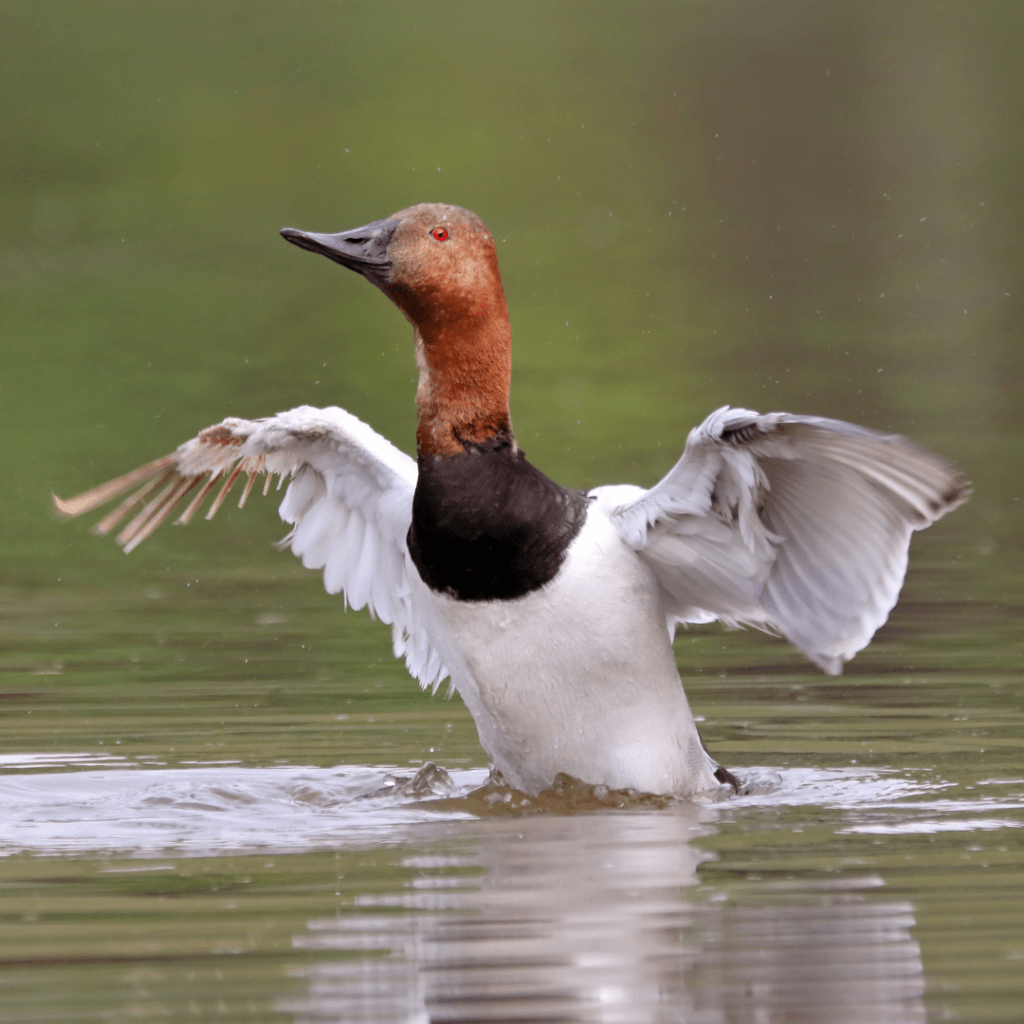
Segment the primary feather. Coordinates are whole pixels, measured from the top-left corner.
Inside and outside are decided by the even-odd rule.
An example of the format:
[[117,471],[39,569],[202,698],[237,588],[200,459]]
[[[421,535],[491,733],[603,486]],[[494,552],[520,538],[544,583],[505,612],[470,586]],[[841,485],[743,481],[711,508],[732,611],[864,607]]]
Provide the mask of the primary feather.
[[681,460],[655,487],[619,505],[612,514],[624,538],[651,566],[666,595],[669,619],[693,622],[716,618],[733,625],[748,624],[780,632],[831,675],[866,644],[894,606],[905,575],[910,536],[964,501],[970,492],[964,480],[941,458],[897,435],[886,435],[836,420],[779,413],[763,414],[722,407],[691,432]]

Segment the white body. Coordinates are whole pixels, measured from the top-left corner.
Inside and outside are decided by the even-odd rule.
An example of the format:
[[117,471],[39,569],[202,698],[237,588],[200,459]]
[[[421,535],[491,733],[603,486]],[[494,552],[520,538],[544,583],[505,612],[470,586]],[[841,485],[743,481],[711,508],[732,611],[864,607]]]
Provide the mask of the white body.
[[550,785],[560,771],[590,783],[645,792],[690,794],[717,786],[712,761],[703,750],[677,670],[659,588],[653,572],[627,547],[604,509],[592,501],[585,522],[556,578],[539,590],[510,601],[463,602],[428,590],[409,561],[407,565],[414,600],[426,611],[433,642],[476,723],[482,745],[510,784],[532,794]]

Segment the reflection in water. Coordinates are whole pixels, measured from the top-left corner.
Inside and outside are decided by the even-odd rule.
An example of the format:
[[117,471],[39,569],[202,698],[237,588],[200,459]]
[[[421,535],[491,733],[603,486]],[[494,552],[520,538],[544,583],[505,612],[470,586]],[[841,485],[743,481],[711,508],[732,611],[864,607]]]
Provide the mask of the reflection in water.
[[363,913],[309,922],[308,932],[294,937],[296,948],[364,953],[362,958],[307,967],[308,994],[279,1005],[299,1021],[570,1021],[805,1022],[840,1024],[925,1021],[924,982],[919,946],[909,937],[914,918],[910,903],[867,900],[856,890],[882,884],[876,877],[823,888],[820,892],[768,890],[757,905],[734,905],[725,894],[698,889],[697,867],[705,855],[690,843],[714,813],[695,806],[657,812],[624,812],[464,823],[458,835],[471,841],[452,853],[452,844],[438,846],[438,856],[415,856],[405,865],[420,872],[407,893],[362,898]]

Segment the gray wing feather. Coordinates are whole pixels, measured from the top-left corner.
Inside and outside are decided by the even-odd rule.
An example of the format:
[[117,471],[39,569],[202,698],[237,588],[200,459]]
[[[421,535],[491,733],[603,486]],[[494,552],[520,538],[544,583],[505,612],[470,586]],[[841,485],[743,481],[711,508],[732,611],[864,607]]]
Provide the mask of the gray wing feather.
[[657,486],[610,509],[624,539],[649,563],[664,592],[669,621],[707,621],[713,617],[734,625],[748,624],[782,633],[828,673],[834,674],[868,642],[896,602],[905,575],[911,532],[926,527],[969,497],[968,484],[945,460],[901,437],[876,432],[836,420],[779,413],[763,414],[727,407],[717,411],[691,433],[681,460]]
[[93,529],[104,534],[130,515],[135,516],[116,537],[127,553],[142,542],[195,492],[177,522],[188,523],[217,484],[220,488],[205,517],[213,516],[242,473],[249,475],[239,505],[244,503],[256,476],[265,473],[292,477],[280,508],[280,517],[294,527],[280,545],[289,548],[307,568],[321,569],[328,593],[343,592],[350,607],[365,608],[392,627],[393,649],[423,686],[435,689],[448,674],[414,608],[409,587],[406,542],[417,475],[416,463],[353,415],[339,408],[318,409],[304,406],[258,421],[230,418],[201,432],[168,456],[66,501],[55,498],[56,507],[65,515],[81,515],[139,487]]

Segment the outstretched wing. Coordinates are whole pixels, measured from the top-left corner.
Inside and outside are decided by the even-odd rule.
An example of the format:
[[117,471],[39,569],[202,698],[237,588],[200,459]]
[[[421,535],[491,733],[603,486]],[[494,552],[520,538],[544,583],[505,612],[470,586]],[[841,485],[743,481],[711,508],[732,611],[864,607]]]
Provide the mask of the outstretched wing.
[[894,606],[905,575],[910,536],[965,501],[970,492],[966,481],[945,460],[897,435],[885,435],[840,421],[778,413],[765,414],[724,407],[691,432],[682,457],[665,478],[647,492],[615,504],[610,511],[624,539],[651,565],[664,591],[670,621],[708,621],[714,617],[730,624],[749,624],[780,632],[829,674],[839,674],[845,661],[866,645]]
[[323,569],[324,586],[329,593],[344,592],[348,604],[357,610],[365,607],[392,628],[394,650],[424,687],[436,688],[447,673],[414,611],[407,578],[406,543],[417,476],[416,463],[353,415],[339,408],[318,409],[305,406],[256,422],[231,418],[204,430],[173,453],[67,501],[54,497],[57,510],[68,516],[79,516],[137,488],[92,529],[105,535],[131,514],[135,514],[115,539],[129,553],[183,505],[176,523],[187,523],[214,489],[220,486],[205,516],[211,519],[243,473],[247,476],[238,506],[243,506],[258,474],[266,473],[265,495],[275,474],[292,477],[280,509],[280,516],[294,527],[283,541],[307,568]]

